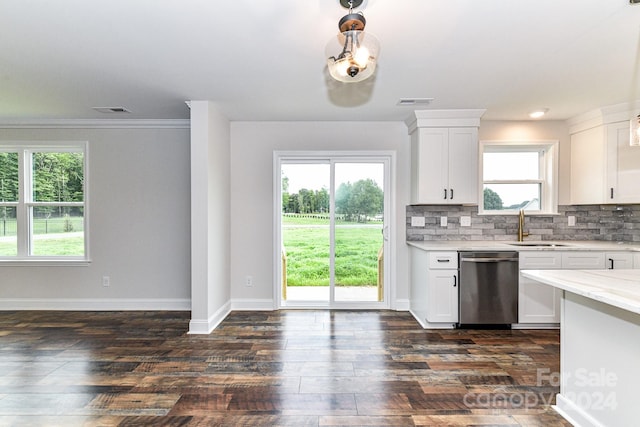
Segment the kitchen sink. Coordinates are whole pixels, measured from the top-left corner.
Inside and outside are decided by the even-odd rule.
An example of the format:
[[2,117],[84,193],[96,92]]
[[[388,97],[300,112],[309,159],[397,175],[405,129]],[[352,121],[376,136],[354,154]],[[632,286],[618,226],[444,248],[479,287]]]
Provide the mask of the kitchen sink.
[[508,244],[513,246],[528,247],[561,247],[568,246],[567,244],[557,243],[532,242],[519,242],[515,243],[508,243]]

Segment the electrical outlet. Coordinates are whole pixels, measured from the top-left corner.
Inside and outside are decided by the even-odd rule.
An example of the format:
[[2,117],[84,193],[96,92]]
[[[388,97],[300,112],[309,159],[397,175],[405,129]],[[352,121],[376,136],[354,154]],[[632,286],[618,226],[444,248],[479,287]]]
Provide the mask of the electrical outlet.
[[110,285],[110,277],[108,276],[103,276],[102,279],[102,283],[103,287],[109,287]]
[[440,219],[440,226],[442,227],[446,227],[448,223],[448,219],[447,216],[441,216]]
[[569,227],[573,227],[576,226],[576,217],[574,216],[569,216],[567,217],[568,221],[568,225]]
[[411,226],[414,227],[424,227],[425,225],[425,216],[417,217],[412,216],[411,219]]
[[469,216],[461,216],[460,219],[460,226],[464,227],[468,227],[471,226],[471,217]]
[[245,286],[248,287],[253,287],[253,280],[252,276],[247,275],[245,279]]

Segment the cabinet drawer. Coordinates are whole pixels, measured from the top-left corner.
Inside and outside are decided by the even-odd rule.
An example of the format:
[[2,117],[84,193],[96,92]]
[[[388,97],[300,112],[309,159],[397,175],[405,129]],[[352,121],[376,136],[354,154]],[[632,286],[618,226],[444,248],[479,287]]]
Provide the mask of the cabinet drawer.
[[566,252],[562,254],[562,269],[605,269],[605,256],[603,252]]
[[458,269],[458,252],[429,252],[429,269]]
[[561,254],[552,251],[536,252],[531,252],[521,251],[519,254],[519,269],[560,269],[562,264],[561,265],[562,258]]
[[605,252],[605,268],[610,269],[629,269],[633,268],[633,254],[630,252]]

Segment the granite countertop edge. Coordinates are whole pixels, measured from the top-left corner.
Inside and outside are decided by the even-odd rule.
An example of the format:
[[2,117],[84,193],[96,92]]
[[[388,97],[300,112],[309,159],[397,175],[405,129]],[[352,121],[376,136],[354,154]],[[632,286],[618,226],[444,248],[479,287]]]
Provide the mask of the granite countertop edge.
[[572,293],[634,313],[640,314],[640,270],[521,270],[523,276],[557,288]]

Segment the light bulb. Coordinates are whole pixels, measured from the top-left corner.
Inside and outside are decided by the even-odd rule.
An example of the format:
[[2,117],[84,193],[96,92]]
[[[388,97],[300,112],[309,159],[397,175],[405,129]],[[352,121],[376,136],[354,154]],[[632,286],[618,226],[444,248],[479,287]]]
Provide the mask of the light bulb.
[[348,58],[349,57],[347,57],[336,61],[335,69],[337,73],[341,76],[347,76],[348,74],[348,70],[350,66],[350,62]]
[[367,66],[369,59],[369,51],[366,47],[362,46],[356,50],[354,57],[354,61],[362,68],[364,68]]

